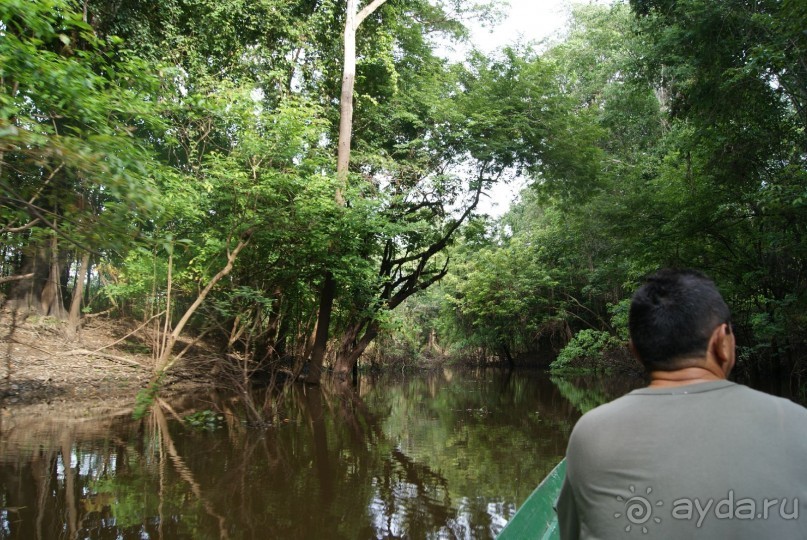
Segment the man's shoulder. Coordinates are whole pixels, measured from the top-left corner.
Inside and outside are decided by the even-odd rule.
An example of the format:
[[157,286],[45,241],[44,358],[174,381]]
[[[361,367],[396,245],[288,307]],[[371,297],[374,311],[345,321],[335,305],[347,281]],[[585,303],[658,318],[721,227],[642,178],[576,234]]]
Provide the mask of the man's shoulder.
[[737,397],[742,400],[748,405],[763,407],[769,407],[807,422],[807,408],[789,399],[753,389],[741,384],[734,385],[738,393]]
[[[741,384],[725,381],[725,385],[702,386],[690,394],[686,391],[672,392],[668,395],[689,396],[701,395],[710,399],[726,399],[735,403],[726,411],[741,414],[739,410],[752,411],[764,416],[774,414],[807,425],[807,408],[788,399],[763,392]],[[629,418],[646,411],[653,403],[658,403],[658,396],[665,396],[664,392],[653,391],[642,387],[612,401],[599,406],[585,413],[576,423],[574,431],[583,432],[590,430],[600,431],[616,424],[622,424]],[[718,391],[701,392],[704,388]]]
[[609,402],[598,406],[585,413],[577,422],[574,427],[573,431],[578,433],[593,429],[595,430],[608,429],[608,426],[614,422],[622,422],[626,416],[631,414],[638,404],[636,394],[630,393]]

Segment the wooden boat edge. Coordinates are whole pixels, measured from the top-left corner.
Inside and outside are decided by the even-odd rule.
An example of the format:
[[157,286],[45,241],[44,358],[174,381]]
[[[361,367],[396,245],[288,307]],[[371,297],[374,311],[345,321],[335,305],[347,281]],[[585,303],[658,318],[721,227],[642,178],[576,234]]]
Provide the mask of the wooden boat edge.
[[565,477],[566,467],[566,461],[564,457],[546,476],[524,502],[497,537],[497,540],[518,540],[526,538],[538,538],[546,540],[551,540],[559,538],[557,517],[554,507]]

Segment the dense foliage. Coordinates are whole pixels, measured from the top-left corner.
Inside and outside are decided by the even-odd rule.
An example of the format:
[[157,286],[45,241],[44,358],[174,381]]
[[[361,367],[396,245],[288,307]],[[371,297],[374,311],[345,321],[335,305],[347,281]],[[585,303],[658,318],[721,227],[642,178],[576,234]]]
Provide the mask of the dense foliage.
[[[349,369],[375,340],[374,361],[425,354],[510,359],[526,354],[548,363],[562,350],[561,365],[624,348],[627,297],[643,275],[662,265],[696,267],[714,276],[733,309],[744,366],[803,370],[807,299],[803,234],[807,216],[807,59],[806,8],[798,1],[645,0],[575,8],[567,36],[541,52],[522,46],[451,63],[439,55],[439,40],[463,38],[468,19],[493,16],[495,8],[453,0],[389,0],[359,28],[352,163],[346,187],[336,173],[344,1],[169,1],[164,2],[41,0],[0,4],[0,287],[13,306],[71,320],[105,311],[149,322],[156,352],[163,335],[185,324],[221,344],[227,375],[247,378],[255,371],[299,370],[311,353],[324,276],[336,282],[330,358]],[[493,185],[520,176],[532,180],[518,204],[498,221],[477,215],[477,204]]]
[[[483,125],[472,118],[494,76],[486,71],[484,58],[453,66],[435,53],[438,40],[463,38],[463,18],[490,16],[489,6],[466,7],[460,0],[401,2],[390,0],[361,25],[355,104],[354,157],[346,186],[335,172],[342,29],[346,16],[343,2],[174,2],[156,3],[54,0],[2,4],[2,162],[4,259],[2,271],[8,300],[13,307],[66,318],[65,302],[70,301],[70,327],[79,327],[79,313],[109,311],[147,321],[159,366],[169,366],[168,352],[185,324],[220,343],[239,374],[293,368],[310,355],[323,276],[332,276],[336,284],[333,354],[353,365],[384,323],[388,311],[437,281],[447,271],[443,252],[462,223],[469,219],[482,193],[518,160],[535,161],[538,151],[514,156],[502,141],[507,118],[494,116]],[[488,128],[497,130],[495,152],[479,144]]]
[[799,2],[634,1],[630,6],[576,8],[568,37],[533,61],[552,65],[558,91],[572,100],[564,114],[585,125],[569,135],[576,153],[594,171],[582,182],[569,175],[545,171],[480,246],[477,234],[467,236],[463,261],[443,283],[443,342],[501,357],[563,349],[557,367],[596,351],[619,349],[626,338],[626,300],[643,275],[661,266],[701,268],[715,279],[732,307],[743,369],[804,369],[805,319],[805,246],[802,236],[807,217],[804,196],[807,185],[807,144],[805,106],[807,35],[803,34],[804,9]]

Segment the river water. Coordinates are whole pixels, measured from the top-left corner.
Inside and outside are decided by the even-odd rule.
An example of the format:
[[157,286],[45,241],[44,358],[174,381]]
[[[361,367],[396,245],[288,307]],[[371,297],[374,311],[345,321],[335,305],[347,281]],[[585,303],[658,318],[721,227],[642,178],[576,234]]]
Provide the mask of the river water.
[[[465,371],[445,369],[425,374],[360,378],[357,391],[293,386],[271,401],[259,395],[250,400],[216,394],[189,397],[160,405],[142,420],[133,421],[130,411],[110,411],[92,416],[55,410],[45,415],[13,409],[4,411],[0,428],[0,539],[253,539],[494,538],[546,473],[562,458],[571,428],[582,412],[642,384],[641,380],[591,378],[557,379],[540,372]],[[258,413],[265,423],[255,423]]]

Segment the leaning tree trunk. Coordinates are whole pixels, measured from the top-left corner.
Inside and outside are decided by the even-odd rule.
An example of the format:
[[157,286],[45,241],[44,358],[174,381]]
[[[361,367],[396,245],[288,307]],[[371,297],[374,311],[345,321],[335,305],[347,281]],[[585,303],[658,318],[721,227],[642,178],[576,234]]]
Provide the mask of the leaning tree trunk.
[[[168,334],[167,329],[170,318],[170,305],[166,306],[166,328],[155,366],[155,375],[152,381],[152,385],[157,382],[159,376],[166,372],[179,359],[181,355],[172,356],[173,348],[184,328],[198,308],[204,301],[212,289],[219,281],[230,273],[238,255],[248,244],[253,233],[253,229],[249,229],[242,234],[235,248],[231,251],[227,248],[227,261],[225,265],[207,284],[198,294],[195,300],[186,310],[173,330]],[[170,299],[171,276],[170,271],[171,262],[169,258],[168,296],[167,305]]]

